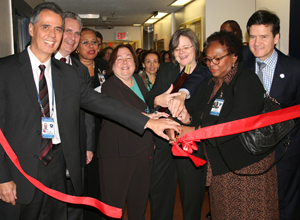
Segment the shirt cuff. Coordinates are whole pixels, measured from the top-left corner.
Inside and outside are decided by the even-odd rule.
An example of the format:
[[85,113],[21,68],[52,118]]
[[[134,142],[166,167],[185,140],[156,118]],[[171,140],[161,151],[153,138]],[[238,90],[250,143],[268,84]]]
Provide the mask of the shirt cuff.
[[190,93],[187,89],[183,88],[182,88],[178,90],[180,91],[178,92],[182,91],[186,92],[187,96],[186,95],[186,99],[189,99],[190,97]]

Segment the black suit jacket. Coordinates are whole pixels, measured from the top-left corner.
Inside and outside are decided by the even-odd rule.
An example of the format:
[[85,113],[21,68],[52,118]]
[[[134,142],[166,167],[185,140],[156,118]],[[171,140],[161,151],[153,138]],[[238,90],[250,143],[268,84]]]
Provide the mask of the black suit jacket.
[[[284,108],[300,104],[300,61],[285,55],[280,51],[276,49],[278,55],[278,59],[275,70],[270,92],[270,96],[276,99],[281,105]],[[295,120],[295,126],[291,133],[290,144],[286,153],[282,160],[277,164],[286,169],[298,167],[300,166],[300,127],[299,118]],[[249,69],[255,72],[255,58],[249,49],[249,51],[243,62],[245,69]],[[284,149],[283,143],[280,143],[276,148],[276,155],[277,157],[281,155]]]
[[[103,122],[99,138],[98,151],[98,157],[130,156],[133,156],[141,152],[146,149],[153,148],[152,132],[147,131],[142,135],[138,134],[118,123],[116,123],[108,119],[104,119]],[[113,75],[104,83],[102,88],[102,92],[139,111],[144,112],[147,107],[146,103],[142,100],[127,86],[117,77]],[[137,83],[143,96],[148,92],[140,76],[134,74]],[[119,111],[123,111],[120,108]]]
[[[81,162],[80,158],[79,135],[79,121],[80,107],[93,111],[117,121],[129,127],[141,135],[144,131],[144,127],[149,118],[121,103],[103,94],[99,94],[94,91],[79,77],[76,69],[57,60],[52,58],[51,63],[58,124],[63,152],[65,159],[76,194],[80,195],[82,191]],[[29,57],[26,50],[21,53],[0,59],[0,127],[14,151],[18,157],[22,167],[33,178],[37,178],[38,160],[41,138],[41,125],[40,108],[37,99],[37,90],[34,81]],[[7,156],[2,148],[0,148],[0,183],[8,182],[12,180],[17,184],[18,203],[28,204],[32,200],[35,189],[17,170]]]

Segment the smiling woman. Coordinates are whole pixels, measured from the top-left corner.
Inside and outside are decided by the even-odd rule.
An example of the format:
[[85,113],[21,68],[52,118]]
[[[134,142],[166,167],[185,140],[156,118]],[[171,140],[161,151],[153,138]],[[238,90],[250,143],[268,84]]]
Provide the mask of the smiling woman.
[[[154,145],[152,138],[152,133],[145,129],[144,135],[139,135],[111,120],[105,119],[100,133],[98,151],[100,176],[101,196],[101,201],[116,207],[121,207],[124,213],[126,203],[127,201],[128,219],[144,219],[150,185],[151,174],[153,161]],[[103,85],[102,92],[143,113],[147,108],[144,98],[147,91],[140,76],[134,73],[138,66],[137,58],[133,49],[129,44],[125,45],[118,45],[113,51],[110,58],[108,68],[108,74],[112,75]],[[166,116],[165,113],[156,113],[146,115],[152,118]]]

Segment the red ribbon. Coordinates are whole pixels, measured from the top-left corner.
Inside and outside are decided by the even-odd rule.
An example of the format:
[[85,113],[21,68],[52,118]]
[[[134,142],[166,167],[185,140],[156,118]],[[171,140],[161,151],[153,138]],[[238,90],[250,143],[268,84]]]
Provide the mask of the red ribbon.
[[0,143],[8,156],[21,173],[37,188],[46,194],[60,201],[68,203],[75,204],[86,205],[91,206],[99,210],[106,215],[113,218],[121,218],[122,214],[122,209],[113,207],[106,204],[96,199],[88,197],[81,197],[68,195],[55,190],[49,188],[43,185],[42,183],[25,173],[22,168],[17,157],[4,136],[0,128]]
[[177,145],[181,143],[187,149],[193,148],[190,144],[195,145],[194,141],[199,142],[202,140],[237,134],[267,126],[289,120],[300,117],[300,105],[297,105],[290,107],[271,112],[258,115],[242,119],[220,124],[202,128],[188,133],[178,139],[176,143],[173,144],[172,151],[174,156],[179,156],[190,157],[193,161],[197,167],[206,163],[200,158],[196,158],[180,148],[180,147]]

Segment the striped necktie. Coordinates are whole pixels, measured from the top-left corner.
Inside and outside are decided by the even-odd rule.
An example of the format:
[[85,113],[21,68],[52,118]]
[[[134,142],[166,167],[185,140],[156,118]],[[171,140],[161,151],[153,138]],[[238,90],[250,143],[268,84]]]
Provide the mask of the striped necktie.
[[[41,115],[41,117],[48,117],[50,116],[49,105],[49,101],[47,84],[45,76],[45,65],[40,65],[39,67],[41,71],[39,79],[39,95],[43,109]],[[39,159],[47,166],[52,159],[53,158],[52,139],[48,139],[42,138],[41,141],[41,147],[39,155]]]

